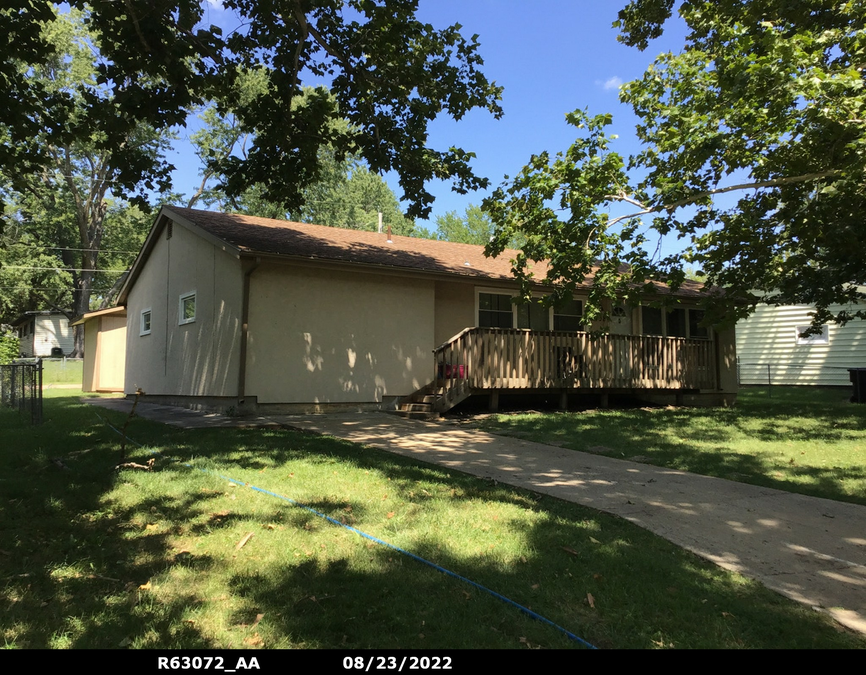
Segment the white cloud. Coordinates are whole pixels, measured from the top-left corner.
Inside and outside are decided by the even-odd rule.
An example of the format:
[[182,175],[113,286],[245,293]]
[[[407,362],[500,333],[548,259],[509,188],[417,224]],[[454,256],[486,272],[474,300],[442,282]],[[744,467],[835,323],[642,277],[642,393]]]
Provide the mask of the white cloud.
[[603,85],[604,90],[610,90],[619,89],[623,82],[621,78],[617,76],[613,76],[604,82]]
[[203,0],[203,4],[208,5],[212,8],[220,10],[224,10],[224,8],[222,0]]

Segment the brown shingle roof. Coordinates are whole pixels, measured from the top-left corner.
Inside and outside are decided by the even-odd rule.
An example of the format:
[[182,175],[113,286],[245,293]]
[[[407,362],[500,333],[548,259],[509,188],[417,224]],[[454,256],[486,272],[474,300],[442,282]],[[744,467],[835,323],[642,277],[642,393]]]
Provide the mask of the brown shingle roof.
[[[237,214],[227,214],[171,206],[163,209],[169,217],[172,212],[244,253],[287,256],[379,266],[418,271],[449,274],[478,279],[512,281],[511,260],[520,252],[508,249],[495,258],[485,257],[483,246],[392,235],[390,243],[385,233],[353,230],[269,219]],[[674,295],[696,297],[702,284],[687,281]],[[548,271],[545,263],[536,263],[529,268],[537,279],[543,279]],[[663,293],[670,292],[666,285],[658,284],[656,288]]]
[[[173,207],[164,210],[174,212],[216,237],[243,252],[269,254],[402,268],[410,270],[445,273],[478,278],[512,280],[510,260],[519,252],[508,250],[496,258],[485,258],[482,246],[392,235],[390,244],[385,233],[353,230],[292,222],[235,214],[227,214]],[[547,266],[540,265],[535,268],[536,274],[545,275]]]

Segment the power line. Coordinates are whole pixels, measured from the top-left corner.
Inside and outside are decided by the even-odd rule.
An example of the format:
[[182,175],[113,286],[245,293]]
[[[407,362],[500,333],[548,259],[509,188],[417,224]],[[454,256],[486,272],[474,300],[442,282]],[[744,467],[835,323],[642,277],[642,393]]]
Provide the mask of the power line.
[[15,242],[9,245],[12,246],[18,246],[30,248],[36,248],[46,250],[60,250],[71,251],[90,252],[113,253],[120,253],[132,255],[137,255],[138,251],[130,251],[106,249],[82,248],[76,248],[53,246],[43,246],[32,244],[28,244],[20,242]]
[[11,265],[3,265],[0,269],[16,269],[23,270],[46,271],[58,271],[79,272],[77,273],[86,272],[113,273],[119,274],[126,273],[128,270],[116,270],[94,269],[65,268],[51,267],[16,266]]
[[72,289],[65,287],[61,288],[59,287],[35,287],[24,285],[26,286],[0,286],[0,289],[13,290],[27,290],[50,291],[71,291]]

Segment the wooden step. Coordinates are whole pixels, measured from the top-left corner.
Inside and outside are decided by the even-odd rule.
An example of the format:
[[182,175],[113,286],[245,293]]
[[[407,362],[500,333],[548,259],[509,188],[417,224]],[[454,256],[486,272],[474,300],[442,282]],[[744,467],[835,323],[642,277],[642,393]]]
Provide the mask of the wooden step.
[[428,411],[411,411],[398,409],[396,410],[388,410],[387,413],[408,419],[420,419],[418,420],[437,419],[441,416],[439,413],[432,410]]

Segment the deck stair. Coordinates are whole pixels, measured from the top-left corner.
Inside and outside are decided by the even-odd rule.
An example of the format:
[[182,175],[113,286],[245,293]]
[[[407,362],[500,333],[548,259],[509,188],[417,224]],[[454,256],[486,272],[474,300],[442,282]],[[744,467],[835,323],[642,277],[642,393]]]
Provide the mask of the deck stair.
[[391,412],[405,418],[418,419],[434,419],[439,417],[441,413],[446,412],[468,397],[470,392],[461,392],[455,396],[455,392],[447,390],[440,381],[430,383],[403,399],[398,404],[397,409]]

